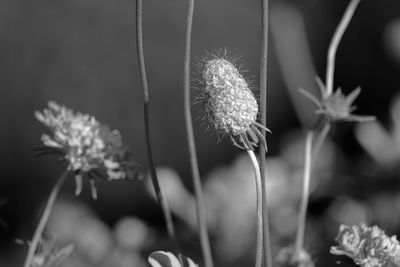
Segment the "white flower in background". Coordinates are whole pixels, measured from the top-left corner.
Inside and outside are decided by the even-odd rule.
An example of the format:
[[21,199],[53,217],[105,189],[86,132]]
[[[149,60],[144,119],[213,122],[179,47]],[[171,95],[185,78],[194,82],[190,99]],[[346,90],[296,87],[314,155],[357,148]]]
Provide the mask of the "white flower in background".
[[[36,111],[35,115],[38,120],[50,129],[51,134],[42,134],[42,141],[45,147],[38,150],[40,154],[59,154],[68,164],[68,170],[76,174],[77,186],[76,194],[80,194],[82,186],[82,175],[88,174],[89,178],[100,177],[110,180],[117,180],[130,179],[139,177],[138,165],[132,160],[131,155],[123,146],[121,135],[118,130],[112,130],[107,126],[100,124],[93,116],[76,112],[53,101],[49,101],[48,107],[41,112]],[[96,192],[92,181],[92,191],[93,197],[96,197]]]
[[336,240],[339,246],[333,246],[330,251],[332,254],[339,255],[344,255],[350,257],[358,265],[364,267],[382,267],[397,266],[400,262],[400,245],[395,236],[388,237],[383,230],[376,226],[369,227],[365,223],[361,223],[358,225],[349,226],[345,225],[341,225]]

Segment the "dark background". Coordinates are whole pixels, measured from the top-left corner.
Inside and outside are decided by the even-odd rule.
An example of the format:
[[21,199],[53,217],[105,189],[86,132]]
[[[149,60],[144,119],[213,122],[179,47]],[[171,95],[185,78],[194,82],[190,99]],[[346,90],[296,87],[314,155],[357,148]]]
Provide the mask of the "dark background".
[[[143,120],[141,87],[136,52],[134,20],[134,1],[80,0],[59,1],[1,0],[0,7],[0,197],[5,202],[0,207],[0,216],[7,226],[0,229],[0,250],[24,254],[23,249],[13,244],[13,238],[29,239],[36,224],[38,213],[63,167],[56,164],[53,158],[35,158],[32,150],[40,145],[40,137],[45,128],[33,117],[34,110],[42,110],[50,99],[82,112],[93,114],[100,121],[120,130],[126,143],[133,152],[137,161],[147,168]],[[284,144],[284,136],[291,131],[299,129],[311,119],[312,104],[301,99],[295,90],[301,87],[317,92],[313,76],[318,75],[324,78],[326,65],[326,54],[330,39],[349,1],[303,0],[299,1],[271,1],[271,34],[269,51],[268,94],[268,126],[274,133],[267,138],[271,156],[277,155]],[[144,38],[146,65],[150,89],[152,140],[157,165],[169,166],[177,171],[186,186],[191,190],[190,173],[184,126],[182,83],[186,1],[178,0],[163,1],[149,0],[144,2]],[[359,114],[374,114],[383,125],[390,125],[389,106],[400,85],[400,2],[396,0],[377,1],[363,0],[359,6],[338,50],[334,84],[341,86],[346,94],[359,85],[364,89],[357,102]],[[260,21],[260,0],[204,0],[196,1],[193,27],[192,50],[192,79],[198,78],[195,62],[209,51],[227,47],[233,55],[242,55],[243,68],[248,70],[257,89],[259,81]],[[111,225],[122,215],[133,214],[154,225],[162,225],[161,214],[141,183],[120,182],[109,184],[104,181],[97,181],[100,199],[92,201],[87,187],[79,198],[93,208],[103,221]],[[203,115],[201,105],[194,105],[193,112],[195,135],[201,175],[205,176],[210,170],[221,164],[228,164],[241,152],[225,140],[217,144],[217,137],[208,133],[201,119]],[[333,129],[333,141],[350,160],[356,160],[366,154],[354,138],[352,123]],[[297,33],[308,42],[310,58],[305,53],[296,36],[291,33],[293,24],[283,17],[293,18],[298,27],[304,26],[304,34]],[[72,178],[63,189],[64,194],[73,195],[74,183]],[[398,176],[391,174],[393,184],[397,185]],[[290,71],[283,75],[282,66],[286,66]],[[360,183],[359,188],[373,185]],[[199,92],[193,89],[193,98]],[[348,172],[357,172],[346,166]],[[310,61],[302,62],[304,57]]]

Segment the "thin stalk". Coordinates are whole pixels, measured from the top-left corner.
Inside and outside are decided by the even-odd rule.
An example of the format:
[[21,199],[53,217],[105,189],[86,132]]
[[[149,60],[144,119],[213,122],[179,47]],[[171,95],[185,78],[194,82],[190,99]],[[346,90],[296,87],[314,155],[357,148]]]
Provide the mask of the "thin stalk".
[[341,39],[350,21],[353,16],[356,9],[360,1],[361,0],[351,0],[351,1],[346,10],[334,34],[329,47],[328,54],[327,62],[326,79],[326,90],[327,96],[331,95],[333,91],[333,82],[335,62],[335,58],[337,49]]
[[318,139],[317,139],[313,149],[312,156],[312,166],[313,166],[316,160],[318,154],[326,138],[331,127],[331,124],[328,122],[326,122],[323,128],[319,134]]
[[256,246],[256,250],[255,267],[261,267],[263,258],[263,232],[262,234],[263,218],[262,206],[263,198],[262,180],[261,178],[259,165],[256,157],[254,151],[250,150],[247,150],[249,156],[253,165],[255,173],[256,193],[256,209],[257,227]]
[[181,253],[179,244],[177,240],[174,226],[172,218],[171,213],[166,200],[162,192],[157,175],[155,165],[153,160],[153,156],[151,144],[151,137],[149,103],[149,92],[144,59],[143,44],[142,16],[142,0],[136,0],[136,31],[137,51],[139,62],[140,72],[143,90],[143,103],[145,130],[147,151],[150,168],[150,174],[155,193],[160,206],[161,206],[166,223],[167,231],[175,253],[179,256]]
[[45,206],[44,210],[34,234],[32,241],[29,247],[28,253],[23,267],[28,267],[32,266],[36,250],[40,240],[41,239],[52,209],[60,189],[64,183],[68,176],[69,172],[66,170],[62,174],[53,188]]
[[[260,74],[260,99],[261,121],[262,125],[266,126],[266,114],[267,92],[268,54],[268,36],[269,14],[269,0],[263,0],[262,5],[262,32],[261,51]],[[263,220],[262,231],[263,239],[264,261],[267,267],[272,267],[272,256],[270,236],[269,227],[269,222],[267,206],[266,181],[265,169],[266,161],[265,155],[266,149],[261,145],[259,150],[260,164],[260,172],[263,192],[262,197],[262,212]],[[264,137],[265,135],[265,131],[262,127],[261,132]]]
[[203,195],[198,164],[196,148],[195,144],[191,110],[190,85],[190,72],[191,50],[191,41],[193,17],[194,5],[194,0],[188,0],[186,23],[185,43],[184,66],[183,80],[184,88],[184,102],[185,124],[187,135],[188,148],[193,182],[194,186],[197,217],[201,246],[205,267],[213,267],[213,263],[210,243],[208,234]]
[[305,157],[303,177],[303,186],[302,195],[298,220],[298,226],[295,245],[296,251],[295,249],[297,258],[301,253],[303,249],[305,232],[306,220],[306,216],[309,197],[310,181],[311,175],[311,171],[312,145],[314,133],[313,131],[309,131],[306,136],[305,149]]

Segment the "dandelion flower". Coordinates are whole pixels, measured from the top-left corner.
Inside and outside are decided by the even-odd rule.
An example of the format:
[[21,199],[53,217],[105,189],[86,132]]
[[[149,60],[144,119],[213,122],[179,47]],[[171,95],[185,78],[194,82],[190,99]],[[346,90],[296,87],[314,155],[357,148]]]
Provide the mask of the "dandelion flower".
[[223,58],[214,57],[214,58],[205,62],[202,72],[202,85],[203,89],[201,97],[207,118],[214,129],[218,132],[229,136],[234,145],[240,148],[248,150],[252,150],[257,146],[259,141],[266,147],[265,137],[261,134],[260,129],[269,130],[262,125],[256,122],[258,113],[258,106],[257,101],[248,84],[235,66],[229,61]]
[[60,160],[68,163],[67,169],[75,174],[77,185],[76,193],[80,194],[82,186],[82,176],[87,174],[90,179],[91,177],[92,193],[95,198],[96,193],[92,177],[100,177],[110,180],[119,180],[130,179],[139,177],[138,165],[132,160],[131,155],[123,146],[121,135],[118,130],[112,130],[107,126],[100,124],[93,116],[76,112],[53,101],[49,101],[48,107],[41,112],[37,111],[35,113],[36,118],[42,123],[49,128],[51,134],[43,134],[41,139],[44,146],[38,150],[39,155],[46,154],[57,154],[61,156]]

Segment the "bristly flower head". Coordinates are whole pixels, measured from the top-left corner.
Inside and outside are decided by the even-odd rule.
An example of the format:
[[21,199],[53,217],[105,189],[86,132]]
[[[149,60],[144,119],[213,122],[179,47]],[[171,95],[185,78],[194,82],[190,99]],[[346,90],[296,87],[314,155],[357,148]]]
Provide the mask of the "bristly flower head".
[[216,56],[212,56],[212,58],[206,61],[201,71],[202,89],[201,99],[208,119],[211,125],[216,131],[225,135],[229,135],[233,144],[240,148],[248,150],[253,150],[257,145],[260,140],[262,144],[266,149],[266,144],[264,136],[260,132],[259,128],[269,131],[267,128],[256,122],[258,113],[258,106],[257,101],[248,84],[235,65],[223,57]]
[[364,122],[376,120],[374,116],[365,116],[353,115],[352,112],[357,108],[353,104],[355,100],[359,95],[361,91],[360,87],[358,87],[346,96],[342,92],[340,87],[333,94],[328,94],[324,84],[317,76],[317,81],[321,94],[321,100],[304,89],[300,89],[301,93],[317,105],[318,109],[317,109],[316,113],[325,115],[329,121],[347,121]]
[[330,251],[332,254],[339,255],[345,255],[353,259],[354,262],[360,266],[365,267],[382,267],[399,266],[400,262],[400,245],[396,237],[397,236],[388,237],[383,230],[376,226],[369,227],[364,223],[359,223],[361,224],[351,226],[341,225],[336,240],[339,246],[333,246]]
[[82,175],[87,174],[92,182],[92,189],[93,197],[97,197],[92,178],[96,176],[104,178],[108,180],[116,180],[131,179],[140,177],[140,172],[136,163],[132,160],[131,155],[123,146],[121,135],[118,130],[110,130],[110,128],[101,124],[92,116],[76,112],[53,101],[49,101],[48,106],[43,112],[35,111],[36,118],[50,129],[51,134],[42,134],[42,141],[45,147],[38,150],[40,154],[50,154],[54,153],[62,156],[61,160],[68,162],[68,170],[74,172],[77,180],[77,194],[81,193]]

